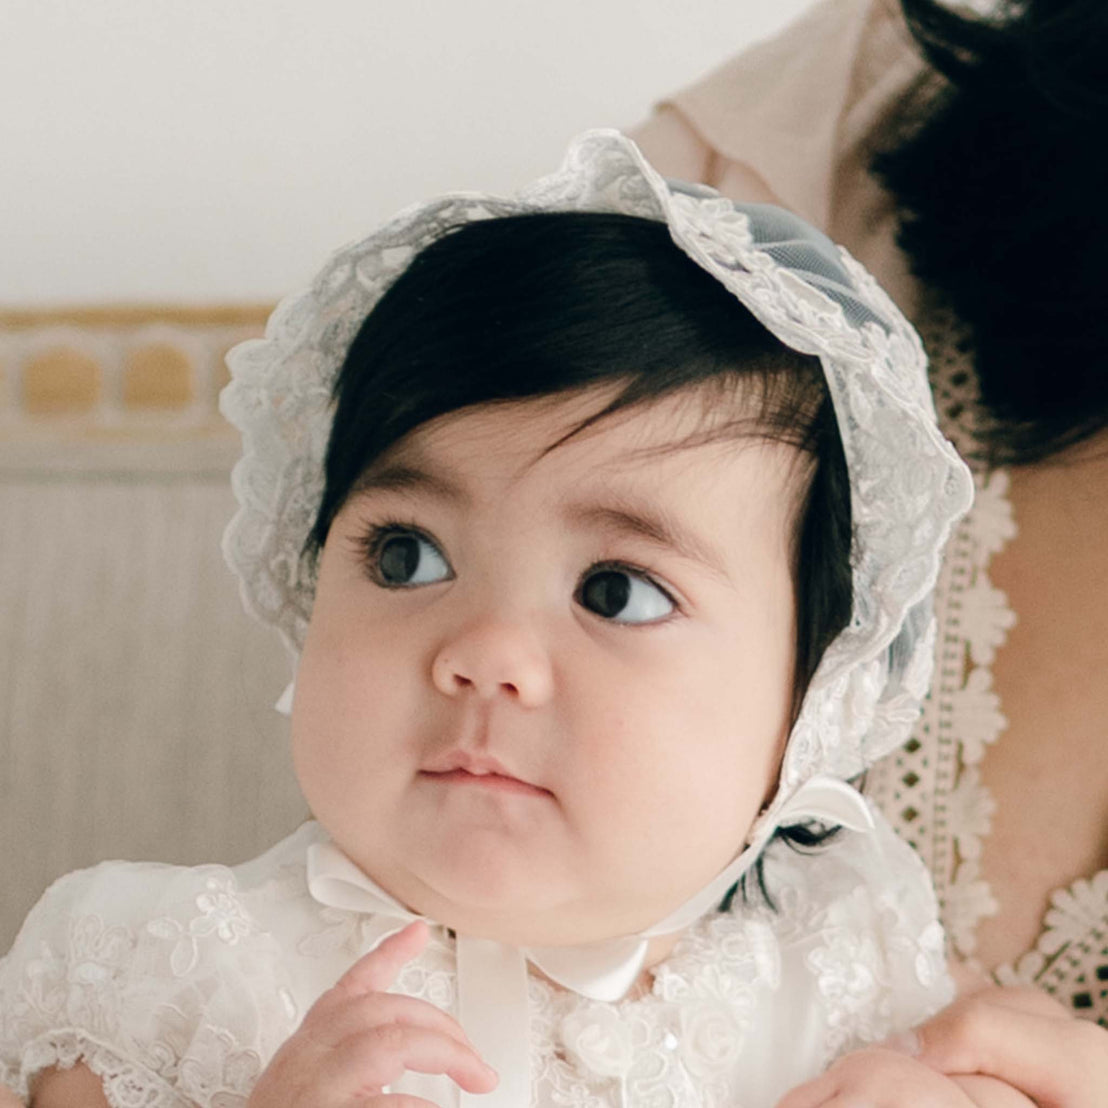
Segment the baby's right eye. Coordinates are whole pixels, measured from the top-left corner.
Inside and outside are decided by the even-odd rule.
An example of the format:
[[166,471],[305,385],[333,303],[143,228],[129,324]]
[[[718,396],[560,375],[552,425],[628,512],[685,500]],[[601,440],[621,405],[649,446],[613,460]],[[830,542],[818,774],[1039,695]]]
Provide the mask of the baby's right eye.
[[377,584],[387,588],[408,588],[450,580],[454,575],[444,556],[434,542],[420,533],[393,527],[380,529],[368,537],[367,563],[370,573]]

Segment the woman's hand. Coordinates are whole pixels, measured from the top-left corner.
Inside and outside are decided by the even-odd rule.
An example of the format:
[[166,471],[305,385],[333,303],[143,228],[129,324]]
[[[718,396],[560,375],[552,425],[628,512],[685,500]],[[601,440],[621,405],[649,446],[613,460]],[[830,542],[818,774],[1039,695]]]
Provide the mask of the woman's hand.
[[361,959],[311,1007],[299,1029],[285,1042],[260,1077],[249,1100],[247,1108],[345,1108],[351,1106],[394,1108],[433,1108],[428,1101],[412,1096],[383,1093],[383,1088],[398,1080],[407,1071],[447,1075],[466,1091],[476,1094],[491,1091],[497,1083],[495,1072],[482,1061],[455,1020],[426,1001],[386,993],[402,966],[422,951],[428,936],[426,925],[417,921],[383,942],[377,949]]
[[909,1035],[842,1057],[822,1076],[791,1092],[778,1108],[838,1108],[851,1096],[877,1108],[931,1108],[969,1108],[1101,1108],[1108,1096],[1108,1032],[1090,1022],[1077,1019],[1067,1009],[1037,989],[977,985]]
[[893,1046],[878,1045],[853,1052],[839,1059],[821,1076],[793,1090],[779,1102],[777,1108],[853,1108],[864,1104],[866,1108],[1036,1108],[1032,1101],[1009,1085],[990,1077],[972,1076],[948,1076]]
[[1008,1084],[1042,1108],[1101,1108],[1108,1100],[1108,1031],[1091,1022],[1075,1018],[1070,1011],[1037,989],[990,986],[967,993],[916,1030],[916,1059],[943,1074],[985,1074]]

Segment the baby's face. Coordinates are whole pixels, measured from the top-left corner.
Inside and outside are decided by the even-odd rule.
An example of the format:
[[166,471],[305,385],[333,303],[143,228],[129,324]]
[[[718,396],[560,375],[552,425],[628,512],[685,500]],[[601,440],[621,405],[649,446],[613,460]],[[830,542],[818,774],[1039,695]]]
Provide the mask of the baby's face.
[[293,747],[299,781],[316,817],[357,865],[407,906],[463,933],[532,945],[580,942],[640,931],[679,906],[731,861],[772,790],[789,723],[796,618],[788,546],[799,472],[794,448],[751,439],[691,445],[684,440],[711,425],[698,395],[686,393],[606,419],[547,453],[543,451],[613,395],[595,388],[572,396],[466,410],[416,430],[376,463],[333,522],[322,556],[316,602],[298,674],[293,716]]

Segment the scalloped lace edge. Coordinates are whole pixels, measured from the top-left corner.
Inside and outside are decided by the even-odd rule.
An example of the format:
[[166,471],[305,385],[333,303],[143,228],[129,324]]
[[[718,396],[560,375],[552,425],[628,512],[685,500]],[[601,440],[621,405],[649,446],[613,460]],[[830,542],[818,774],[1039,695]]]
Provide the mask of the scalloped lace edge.
[[[991,976],[1000,985],[1030,986],[1042,988],[1052,995],[1057,995],[1055,982],[1048,980],[1059,965],[1073,960],[1073,945],[1081,943],[1073,926],[1067,926],[1066,912],[1061,903],[1066,900],[1073,902],[1082,900],[1089,890],[1099,890],[1101,903],[1108,902],[1108,897],[1104,896],[1108,882],[1108,867],[1088,877],[1077,878],[1069,885],[1053,890],[1036,945],[1015,959],[1001,964],[992,971]],[[1088,947],[1081,954],[1088,955]]]
[[[952,730],[957,739],[958,767],[954,789],[963,795],[956,811],[949,810],[952,838],[957,844],[959,858],[952,868],[946,891],[946,915],[959,924],[950,927],[952,945],[976,968],[981,968],[973,956],[976,946],[976,932],[981,920],[995,914],[999,907],[988,882],[981,873],[979,861],[983,843],[991,828],[995,803],[991,791],[975,770],[982,757],[966,758],[966,747],[975,743],[981,752],[999,739],[1008,724],[1005,719],[996,724],[983,724],[957,695],[949,705]],[[992,689],[992,657],[978,661],[973,655],[973,638],[982,637],[996,650],[1003,646],[1016,616],[1005,594],[993,586],[988,570],[993,559],[1011,540],[1015,533],[1014,511],[1008,496],[1008,473],[1002,469],[979,478],[978,497],[972,510],[975,533],[998,536],[1008,530],[1008,537],[995,543],[977,562],[971,584],[962,593],[963,609],[976,598],[995,598],[994,605],[974,604],[975,611],[985,615],[971,637],[963,627],[961,637],[968,661],[960,691],[969,688],[975,674],[983,674]]]
[[194,1108],[190,1101],[168,1085],[165,1080],[146,1067],[124,1058],[113,1048],[76,1029],[59,1029],[40,1036],[25,1045],[21,1069],[2,1076],[24,1102],[29,1100],[31,1079],[45,1069],[55,1067],[60,1070],[67,1070],[82,1062],[101,1079],[104,1094],[110,1108]]

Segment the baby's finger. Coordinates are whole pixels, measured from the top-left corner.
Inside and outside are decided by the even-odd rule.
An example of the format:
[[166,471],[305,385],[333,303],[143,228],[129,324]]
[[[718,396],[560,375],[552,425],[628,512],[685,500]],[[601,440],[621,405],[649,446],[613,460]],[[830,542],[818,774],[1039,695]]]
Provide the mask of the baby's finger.
[[372,992],[366,994],[350,996],[340,1003],[334,1003],[324,1010],[325,1024],[318,1014],[316,1018],[325,1029],[316,1029],[316,1037],[331,1042],[338,1042],[376,1027],[399,1025],[419,1027],[446,1035],[465,1045],[472,1045],[459,1024],[453,1017],[427,1001],[393,993]]
[[329,1081],[340,1094],[353,1098],[371,1096],[397,1081],[407,1071],[446,1075],[468,1093],[490,1092],[499,1083],[495,1071],[481,1060],[473,1048],[436,1032],[391,1023],[351,1038],[335,1049],[328,1062]]
[[344,996],[386,990],[392,985],[403,966],[422,951],[428,939],[429,931],[426,923],[421,920],[416,920],[380,943],[375,949],[352,965],[329,992],[335,995]]
[[423,1098],[406,1094],[380,1093],[359,1101],[360,1108],[439,1108],[439,1106]]

